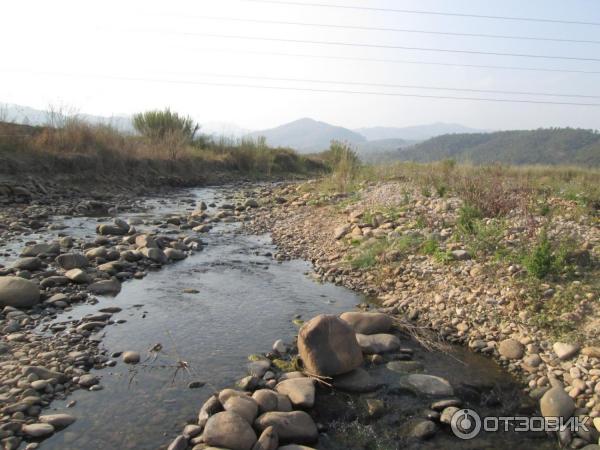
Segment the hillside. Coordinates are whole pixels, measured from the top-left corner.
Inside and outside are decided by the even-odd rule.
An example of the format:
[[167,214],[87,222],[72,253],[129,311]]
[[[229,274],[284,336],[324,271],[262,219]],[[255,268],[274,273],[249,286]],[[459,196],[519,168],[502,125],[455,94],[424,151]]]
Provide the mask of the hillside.
[[400,139],[417,141],[429,139],[436,136],[455,133],[476,133],[486,131],[470,128],[459,124],[443,123],[439,122],[437,123],[405,127],[381,127],[381,126],[361,128],[354,130],[364,136],[369,140],[378,140],[398,138]]
[[352,144],[356,144],[367,141],[365,137],[346,128],[335,126],[308,118],[303,118],[274,128],[253,132],[249,136],[255,137],[262,136],[266,137],[268,144],[272,146],[290,147],[304,153],[320,151],[327,149],[329,147],[331,140],[336,140],[348,142]]
[[589,130],[566,128],[562,129],[547,129],[467,134],[455,134],[436,137],[395,153],[396,159],[426,162],[450,158],[460,161],[466,161],[478,164],[494,162],[517,164],[570,164],[600,166],[600,132]]

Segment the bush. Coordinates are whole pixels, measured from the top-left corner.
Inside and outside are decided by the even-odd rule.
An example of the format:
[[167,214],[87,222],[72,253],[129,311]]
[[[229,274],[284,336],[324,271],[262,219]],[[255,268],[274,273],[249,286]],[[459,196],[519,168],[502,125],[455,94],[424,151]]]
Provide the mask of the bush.
[[171,112],[168,107],[164,110],[155,110],[134,114],[132,118],[133,125],[137,132],[146,137],[155,140],[163,140],[173,135],[178,135],[189,142],[193,141],[196,134],[201,127],[189,116],[182,116],[175,112]]
[[539,279],[543,278],[555,271],[557,264],[557,258],[553,251],[545,229],[540,234],[538,241],[531,251],[523,258],[523,263],[529,274]]
[[356,153],[348,144],[337,141],[332,141],[329,149],[323,155],[325,160],[332,170],[332,180],[337,190],[341,192],[346,192],[355,179],[360,165],[360,161]]

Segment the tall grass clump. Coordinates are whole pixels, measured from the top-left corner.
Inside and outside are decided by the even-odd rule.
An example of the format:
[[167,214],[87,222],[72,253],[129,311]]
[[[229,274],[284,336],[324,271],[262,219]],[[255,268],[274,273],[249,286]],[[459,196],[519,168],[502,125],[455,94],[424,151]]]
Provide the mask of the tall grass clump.
[[351,148],[349,144],[334,140],[331,142],[330,147],[323,155],[324,160],[331,168],[331,180],[336,190],[340,192],[347,192],[353,184],[357,176],[360,166],[360,161],[358,156],[355,151]]

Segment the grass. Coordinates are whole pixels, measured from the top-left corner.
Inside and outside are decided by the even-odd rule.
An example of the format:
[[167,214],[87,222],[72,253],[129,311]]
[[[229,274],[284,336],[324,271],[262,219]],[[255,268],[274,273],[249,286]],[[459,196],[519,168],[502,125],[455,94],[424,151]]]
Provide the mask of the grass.
[[423,236],[415,234],[408,234],[395,238],[384,238],[368,240],[359,244],[350,257],[350,264],[353,269],[364,269],[369,268],[381,263],[391,263],[398,260],[406,255],[417,251],[423,242]]

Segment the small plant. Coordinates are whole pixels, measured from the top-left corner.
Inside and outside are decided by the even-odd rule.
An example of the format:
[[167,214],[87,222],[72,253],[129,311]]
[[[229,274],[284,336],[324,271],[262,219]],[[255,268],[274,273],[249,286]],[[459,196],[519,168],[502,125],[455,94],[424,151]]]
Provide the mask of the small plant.
[[459,211],[459,216],[457,220],[457,226],[460,233],[464,235],[474,234],[476,230],[476,223],[482,216],[482,215],[479,209],[475,207],[468,204],[464,204]]
[[530,252],[523,258],[523,263],[529,274],[539,279],[545,278],[548,275],[553,272],[556,267],[557,262],[557,258],[552,249],[551,243],[547,235],[547,231],[543,229],[536,244]]

